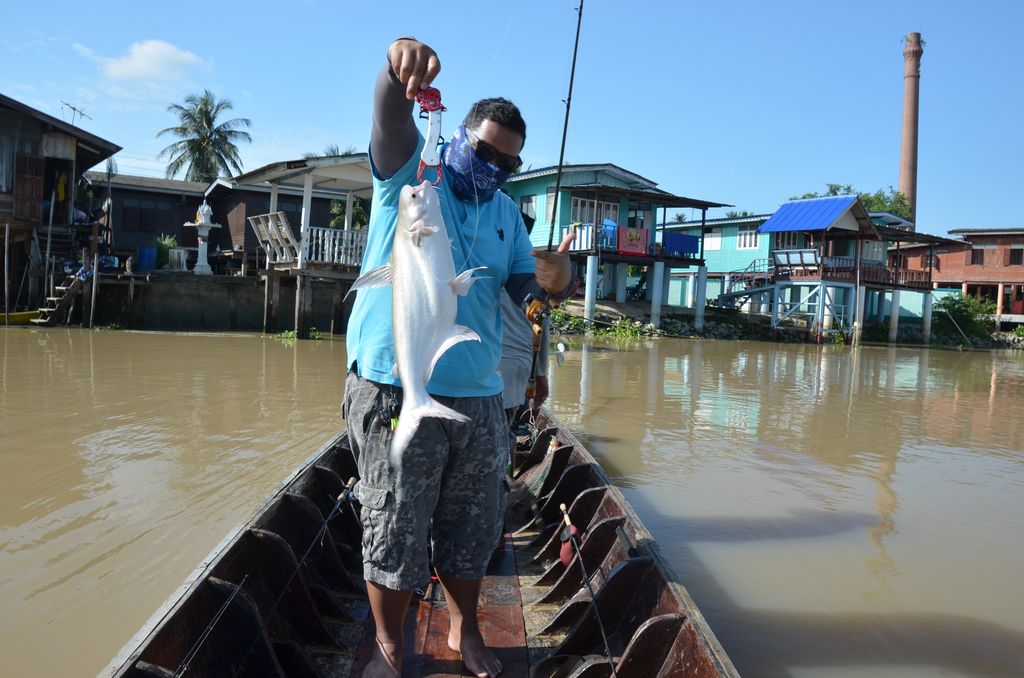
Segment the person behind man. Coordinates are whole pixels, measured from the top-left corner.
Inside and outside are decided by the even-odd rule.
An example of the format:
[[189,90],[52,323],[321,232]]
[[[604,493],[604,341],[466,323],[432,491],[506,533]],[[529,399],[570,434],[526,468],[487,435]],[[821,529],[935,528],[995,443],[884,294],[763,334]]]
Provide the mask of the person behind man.
[[[443,178],[437,189],[457,271],[487,266],[468,294],[458,300],[457,322],[477,332],[481,340],[456,344],[440,358],[426,388],[437,400],[470,418],[468,423],[430,418],[422,420],[399,465],[389,466],[390,420],[400,410],[401,388],[391,369],[395,360],[392,332],[390,287],[358,291],[346,336],[349,367],[343,411],[360,476],[355,492],[362,507],[364,575],[376,627],[376,648],[364,676],[401,675],[404,618],[414,589],[425,584],[433,567],[444,590],[450,619],[449,646],[462,654],[463,663],[477,676],[499,675],[502,665],[485,645],[476,618],[481,579],[502,531],[508,429],[501,402],[502,382],[497,373],[502,335],[499,296],[504,288],[516,303],[542,289],[560,299],[570,289],[571,273],[564,240],[557,252],[533,252],[518,210],[510,198],[497,190],[521,163],[519,155],[526,138],[526,125],[514,104],[501,98],[481,100],[475,104],[442,152]],[[401,187],[416,182],[417,163],[424,143],[412,117],[413,98],[441,71],[435,50],[409,37],[392,42],[375,87],[370,153],[375,185],[362,272],[386,263],[390,255]],[[428,562],[428,537],[433,562]]]

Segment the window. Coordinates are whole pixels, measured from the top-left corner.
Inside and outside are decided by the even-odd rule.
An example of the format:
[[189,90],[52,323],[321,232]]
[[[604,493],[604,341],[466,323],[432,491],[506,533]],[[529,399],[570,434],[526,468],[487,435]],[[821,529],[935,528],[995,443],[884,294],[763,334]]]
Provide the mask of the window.
[[939,252],[931,253],[930,252],[924,254],[922,258],[922,264],[924,269],[926,270],[930,268],[937,270],[939,269]]
[[775,242],[774,247],[775,250],[786,250],[799,249],[801,245],[800,240],[800,234],[797,232],[781,232],[775,234],[774,238]]
[[573,197],[571,205],[571,215],[570,219],[572,222],[591,223],[602,223],[604,219],[609,219],[618,223],[618,203],[596,201],[584,198]]
[[1024,265],[1024,248],[1013,248],[1009,250],[1008,261],[1008,265],[1015,266]]
[[704,251],[716,251],[721,250],[721,243],[722,231],[721,227],[714,227],[706,230],[704,237]]
[[984,249],[971,249],[971,265],[984,265]]
[[520,209],[523,213],[532,218],[536,218],[535,200],[536,196],[532,195],[522,196],[520,200]]
[[886,243],[882,241],[863,241],[862,246],[861,254],[863,261],[884,262],[887,254]]
[[645,212],[644,210],[636,209],[630,209],[628,212],[628,216],[627,225],[632,228],[641,228],[644,226]]
[[13,182],[15,163],[14,143],[12,138],[0,135],[0,193],[11,193],[13,189]]
[[759,244],[757,226],[740,226],[738,230],[737,239],[737,249],[757,249]]
[[125,198],[122,203],[121,212],[121,229],[127,232],[135,232],[139,230],[139,200],[132,198]]

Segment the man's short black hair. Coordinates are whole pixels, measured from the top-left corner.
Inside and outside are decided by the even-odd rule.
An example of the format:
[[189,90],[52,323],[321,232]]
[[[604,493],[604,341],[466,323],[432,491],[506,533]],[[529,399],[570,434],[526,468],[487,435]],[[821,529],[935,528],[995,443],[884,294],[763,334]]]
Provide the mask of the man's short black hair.
[[525,143],[526,137],[526,124],[517,106],[507,99],[498,97],[483,99],[474,104],[464,121],[467,128],[474,130],[486,120],[490,120],[520,135]]

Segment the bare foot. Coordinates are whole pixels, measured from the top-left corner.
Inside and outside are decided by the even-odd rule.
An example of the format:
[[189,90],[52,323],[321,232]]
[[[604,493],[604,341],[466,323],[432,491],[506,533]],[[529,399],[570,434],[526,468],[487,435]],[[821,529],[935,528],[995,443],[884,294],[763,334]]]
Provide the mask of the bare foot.
[[396,644],[384,643],[375,637],[376,644],[373,655],[362,671],[362,678],[398,678],[401,674],[402,648]]
[[449,633],[449,647],[453,650],[461,653],[463,662],[469,671],[479,678],[494,678],[500,675],[502,671],[502,664],[497,658],[486,646],[482,637],[478,632],[459,636],[454,630]]

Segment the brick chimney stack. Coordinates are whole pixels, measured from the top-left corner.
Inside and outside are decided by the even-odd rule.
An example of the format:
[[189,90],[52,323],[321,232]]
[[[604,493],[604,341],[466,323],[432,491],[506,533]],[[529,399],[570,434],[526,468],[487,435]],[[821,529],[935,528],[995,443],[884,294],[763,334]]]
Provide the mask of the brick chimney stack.
[[920,33],[913,32],[906,35],[903,53],[905,61],[903,117],[898,189],[906,198],[910,207],[910,221],[914,222],[916,231],[916,206],[918,147],[920,67],[923,50]]

